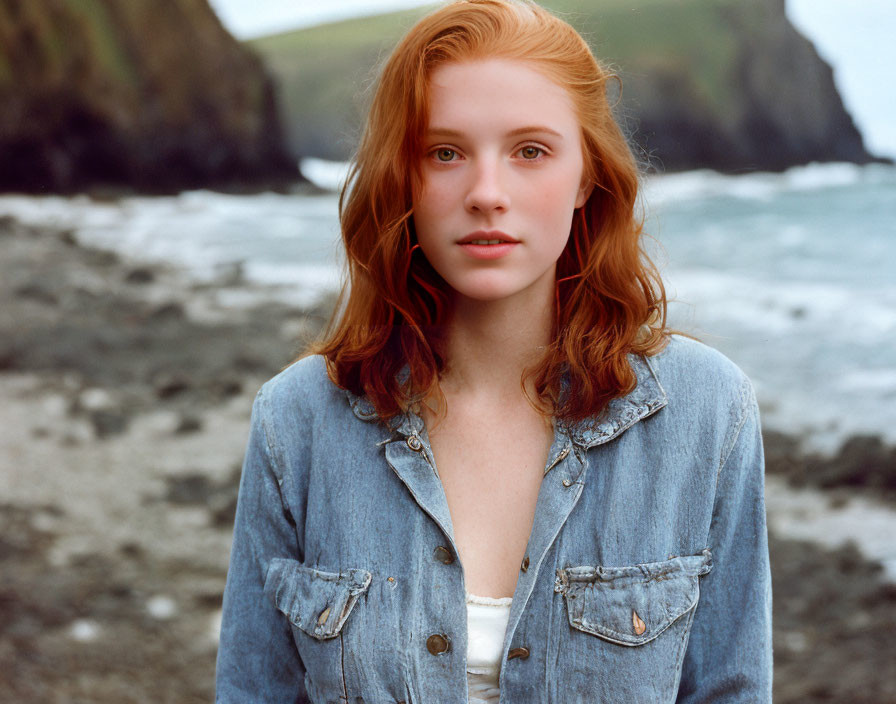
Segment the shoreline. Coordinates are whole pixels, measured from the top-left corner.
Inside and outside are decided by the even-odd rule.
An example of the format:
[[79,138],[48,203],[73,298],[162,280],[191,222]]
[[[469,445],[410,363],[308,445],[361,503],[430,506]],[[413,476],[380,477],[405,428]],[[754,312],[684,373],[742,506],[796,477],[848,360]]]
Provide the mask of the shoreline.
[[[71,231],[25,226],[10,217],[0,217],[0,399],[0,559],[3,563],[1,664],[0,699],[19,701],[211,701],[217,624],[229,553],[233,515],[252,399],[260,384],[290,362],[326,320],[327,304],[307,309],[276,301],[275,289],[243,281],[236,271],[211,282],[196,282],[172,266],[136,264],[111,253],[78,244]],[[854,546],[820,545],[777,534],[769,503],[775,600],[776,701],[883,701],[896,696],[888,655],[894,647],[896,589],[879,565]],[[770,487],[784,481],[817,488],[831,510],[865,499],[896,514],[896,449],[873,439],[851,438],[832,459],[801,453],[799,437],[765,431]],[[825,518],[824,501],[815,512]]]

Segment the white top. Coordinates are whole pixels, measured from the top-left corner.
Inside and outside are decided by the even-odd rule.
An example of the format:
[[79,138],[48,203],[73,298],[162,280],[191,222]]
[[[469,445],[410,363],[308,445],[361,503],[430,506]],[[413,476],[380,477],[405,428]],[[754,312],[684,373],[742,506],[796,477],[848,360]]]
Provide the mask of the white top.
[[499,680],[502,650],[512,601],[511,597],[497,598],[481,597],[467,593],[466,598],[468,629],[467,663],[469,704],[491,704],[499,701]]

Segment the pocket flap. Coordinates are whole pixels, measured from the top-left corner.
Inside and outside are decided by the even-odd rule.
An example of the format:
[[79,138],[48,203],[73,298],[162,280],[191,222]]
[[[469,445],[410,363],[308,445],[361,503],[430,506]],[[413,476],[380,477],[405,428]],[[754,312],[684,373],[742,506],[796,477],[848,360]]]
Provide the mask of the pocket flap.
[[371,581],[371,573],[361,569],[351,569],[336,573],[327,572],[307,567],[294,559],[276,558],[271,561],[265,578],[264,591],[278,609],[285,614],[292,624],[310,636],[322,640],[335,637],[342,627],[360,595],[368,589]]
[[621,645],[635,646],[644,644],[655,638],[680,617],[695,607],[699,596],[698,578],[712,569],[711,552],[706,549],[697,555],[677,557],[665,561],[622,567],[580,566],[557,570],[556,591],[564,594],[570,626]]

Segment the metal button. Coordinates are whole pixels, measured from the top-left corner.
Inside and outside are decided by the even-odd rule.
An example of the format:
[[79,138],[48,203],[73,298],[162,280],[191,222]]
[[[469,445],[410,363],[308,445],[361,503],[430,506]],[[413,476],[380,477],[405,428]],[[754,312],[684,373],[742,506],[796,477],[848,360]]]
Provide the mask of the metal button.
[[330,612],[330,607],[325,608],[320,614],[318,618],[318,625],[322,625],[326,622]]
[[521,564],[521,571],[525,573],[528,569],[530,562],[529,557],[530,556],[526,555],[523,560]]
[[569,487],[573,484],[572,483],[569,479],[564,479],[562,482],[563,486],[568,488]]
[[447,636],[440,634],[433,634],[427,638],[426,647],[430,654],[435,655],[439,655],[447,652],[450,648],[450,642]]
[[435,559],[447,565],[451,564],[456,560],[449,549],[443,546],[438,546],[434,551],[434,555]]
[[421,451],[422,447],[422,443],[418,436],[412,435],[407,438],[407,444],[409,448],[416,452]]
[[528,649],[524,647],[518,647],[510,650],[508,653],[507,659],[510,660],[516,658],[520,658],[524,659],[528,658],[530,653]]

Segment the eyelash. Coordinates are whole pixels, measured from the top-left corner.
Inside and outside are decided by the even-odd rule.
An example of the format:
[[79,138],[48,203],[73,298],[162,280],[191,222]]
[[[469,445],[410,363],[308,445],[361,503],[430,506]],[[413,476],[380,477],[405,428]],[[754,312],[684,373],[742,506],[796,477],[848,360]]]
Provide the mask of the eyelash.
[[[523,158],[523,161],[532,162],[540,162],[548,153],[547,149],[537,144],[525,144],[513,152],[516,154],[523,150],[532,148],[539,151],[540,155],[534,158],[530,159]],[[442,161],[438,159],[437,154],[441,151],[449,151],[456,155],[458,153],[457,150],[447,147],[436,147],[429,154],[436,163],[445,164],[454,163],[455,159],[452,159],[448,161]]]

